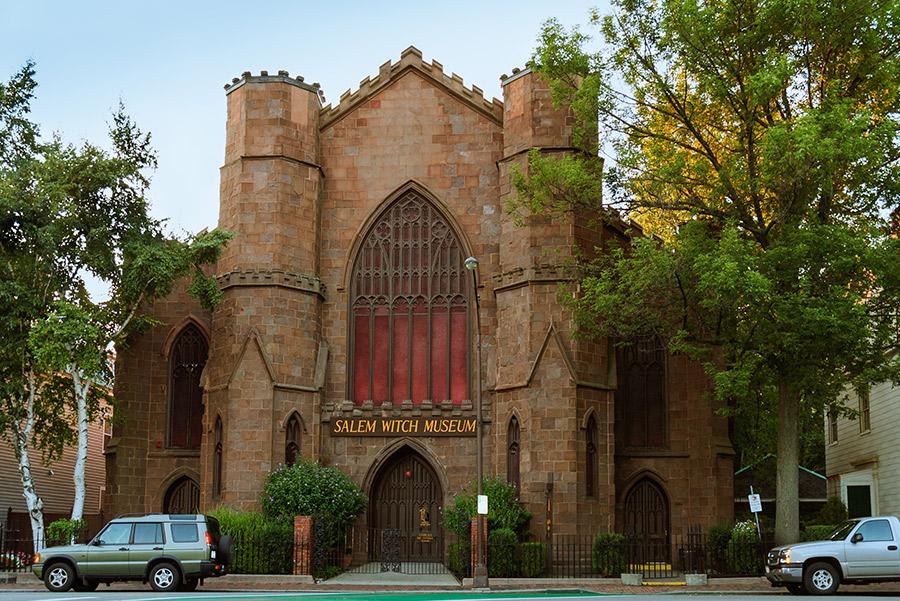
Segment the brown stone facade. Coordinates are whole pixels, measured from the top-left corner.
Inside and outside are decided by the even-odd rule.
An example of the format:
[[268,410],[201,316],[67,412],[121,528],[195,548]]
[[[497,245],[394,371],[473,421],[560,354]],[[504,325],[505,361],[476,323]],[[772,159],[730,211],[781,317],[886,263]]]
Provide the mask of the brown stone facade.
[[[353,272],[366,236],[393,205],[412,194],[448,223],[460,252],[478,258],[476,301],[480,308],[485,474],[507,476],[507,425],[513,415],[519,423],[520,498],[534,514],[532,530],[544,530],[548,483],[552,482],[553,532],[564,534],[607,532],[623,528],[626,496],[636,483],[651,480],[663,493],[673,534],[731,519],[731,451],[725,419],[715,415],[701,368],[670,356],[665,369],[665,446],[651,449],[623,447],[615,404],[617,383],[614,345],[574,338],[572,314],[560,300],[561,289],[576,292],[568,265],[577,248],[592,249],[621,234],[584,216],[566,219],[532,218],[516,224],[506,211],[512,166],[526,170],[528,150],[557,154],[572,152],[570,113],[553,105],[546,85],[527,68],[503,80],[504,101],[490,101],[411,47],[334,105],[323,107],[320,89],[286,73],[245,75],[227,85],[226,150],[222,169],[219,225],[236,234],[215,269],[225,298],[212,314],[202,311],[182,289],[152,307],[160,323],[118,351],[116,393],[119,422],[107,456],[109,479],[106,500],[110,513],[162,511],[169,486],[187,476],[199,486],[199,506],[257,507],[264,477],[285,460],[286,427],[293,414],[300,418],[299,450],[303,457],[339,467],[371,495],[381,474],[401,452],[427,464],[440,492],[439,507],[473,481],[476,459],[474,436],[331,436],[333,420],[351,417],[466,417],[475,415],[475,300],[471,286],[458,292],[466,298],[468,399],[362,399],[354,397],[354,345]],[[166,430],[170,417],[170,345],[189,322],[207,337],[210,355],[203,371],[203,436],[199,449],[168,449]],[[214,490],[217,443],[221,443],[221,484]],[[589,456],[595,458],[592,495],[586,482]],[[592,456],[587,452],[589,422],[594,427]],[[213,435],[217,419],[223,424],[220,442]],[[361,518],[361,526],[377,520],[371,513]],[[395,365],[392,378],[405,377]]]

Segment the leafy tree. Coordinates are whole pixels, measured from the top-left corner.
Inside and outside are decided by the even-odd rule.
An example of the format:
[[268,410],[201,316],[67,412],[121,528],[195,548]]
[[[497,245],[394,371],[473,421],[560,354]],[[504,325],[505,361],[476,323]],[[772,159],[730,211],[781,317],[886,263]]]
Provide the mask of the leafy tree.
[[[35,541],[42,540],[41,500],[33,492],[27,449],[30,439],[54,458],[66,443],[76,440],[75,491],[72,520],[82,518],[84,498],[84,470],[87,457],[87,427],[99,411],[97,384],[109,381],[109,352],[113,345],[124,342],[129,333],[154,322],[144,313],[153,300],[169,293],[177,280],[190,274],[193,278],[189,291],[210,308],[220,297],[214,280],[205,274],[202,266],[214,262],[229,236],[221,231],[205,232],[184,241],[164,233],[162,223],[149,216],[146,196],[150,171],[157,165],[149,134],[143,134],[119,107],[110,126],[111,152],[85,142],[80,148],[62,142],[57,135],[48,142],[39,141],[37,127],[26,118],[35,86],[33,65],[28,63],[0,92],[0,223],[4,225],[0,240],[2,259],[3,334],[9,345],[0,359],[4,377],[3,401],[8,411],[0,420],[5,436],[14,442],[27,498]],[[88,275],[110,284],[110,299],[99,303],[90,297],[84,280]],[[59,385],[60,373],[68,377],[68,391]]]
[[[511,530],[520,536],[524,533],[532,514],[526,510],[519,501],[517,488],[496,477],[484,479],[482,488],[483,492],[488,498],[488,532],[503,529]],[[452,507],[446,508],[444,514],[444,526],[461,537],[467,537],[470,531],[471,523],[476,516],[477,502],[473,484],[469,490],[464,490],[454,496]]]
[[[513,176],[520,198],[510,207],[521,215],[533,211],[570,212],[582,206],[623,211],[663,235],[654,239],[636,230],[628,249],[611,248],[585,269],[576,308],[580,331],[625,339],[648,334],[660,335],[671,349],[704,362],[720,402],[741,418],[757,406],[775,426],[778,463],[775,537],[779,543],[797,540],[799,533],[798,472],[801,414],[839,405],[846,390],[867,383],[900,378],[900,355],[896,355],[900,296],[900,242],[892,236],[887,214],[898,205],[898,145],[900,2],[764,1],[616,0],[612,17],[591,16],[605,43],[600,52],[588,51],[588,36],[549,20],[542,31],[533,67],[550,82],[555,101],[571,102],[578,122],[575,140],[583,151],[562,161],[532,152],[527,174]],[[599,121],[602,147],[613,154],[615,163],[605,175],[609,202],[601,208],[596,185],[587,185],[601,163],[590,135]]]

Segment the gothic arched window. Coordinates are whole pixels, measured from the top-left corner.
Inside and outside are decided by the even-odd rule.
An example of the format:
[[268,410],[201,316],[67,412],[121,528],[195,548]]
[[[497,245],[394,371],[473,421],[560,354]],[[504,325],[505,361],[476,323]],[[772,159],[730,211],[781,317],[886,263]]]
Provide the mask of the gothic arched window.
[[586,494],[587,497],[594,497],[596,493],[597,446],[596,448],[597,432],[597,428],[596,421],[592,413],[587,421],[586,436],[586,452],[585,456],[586,460],[585,472]]
[[299,416],[294,412],[287,422],[285,434],[285,465],[293,465],[300,456],[301,424]]
[[217,500],[221,495],[223,479],[223,427],[221,418],[217,416],[214,432],[214,438],[215,444],[214,448],[212,480],[213,490],[212,489],[213,498]]
[[618,349],[617,361],[619,386],[618,397],[620,404],[620,416],[624,422],[624,443],[626,447],[645,447],[656,448],[666,446],[666,411],[665,376],[666,350],[658,337],[644,337]]
[[170,386],[168,444],[169,448],[196,449],[200,447],[202,432],[202,388],[200,384],[200,377],[208,357],[208,344],[196,325],[190,324],[181,332],[173,345],[170,358]]
[[372,225],[363,239],[352,270],[350,302],[350,396],[358,404],[370,399],[377,405],[387,401],[398,403],[409,399],[416,405],[427,399],[437,403],[449,400],[457,404],[469,398],[469,324],[468,307],[471,277],[463,265],[465,257],[459,240],[444,216],[430,202],[411,190],[389,206]]
[[520,460],[521,456],[520,439],[520,429],[518,420],[514,414],[509,420],[507,438],[507,482],[519,491],[520,489]]

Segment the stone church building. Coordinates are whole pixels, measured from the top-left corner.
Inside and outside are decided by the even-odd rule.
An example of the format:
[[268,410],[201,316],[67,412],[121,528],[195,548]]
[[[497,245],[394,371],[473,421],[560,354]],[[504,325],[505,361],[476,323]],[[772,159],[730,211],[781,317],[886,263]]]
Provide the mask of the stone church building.
[[[637,532],[662,540],[695,524],[705,527],[732,519],[732,455],[726,419],[715,416],[703,370],[646,339],[622,350],[610,342],[573,338],[573,315],[560,301],[561,287],[577,292],[568,266],[577,251],[624,240],[624,229],[586,219],[531,218],[518,225],[505,213],[513,165],[525,169],[529,150],[558,154],[572,152],[570,113],[553,105],[546,85],[527,68],[502,79],[503,101],[491,100],[411,47],[333,105],[324,106],[320,88],[286,72],[245,74],[226,85],[227,137],[221,176],[219,226],[236,234],[214,269],[225,299],[211,314],[180,290],[151,308],[161,324],[138,336],[117,353],[115,396],[121,421],[107,447],[108,513],[205,510],[219,504],[254,509],[267,473],[299,456],[338,467],[360,485],[371,500],[359,526],[418,528],[420,508],[437,517],[457,492],[473,483],[476,463],[477,325],[480,333],[485,473],[513,482],[533,516],[532,530],[543,531],[549,495],[553,533]],[[473,272],[463,264],[470,255],[479,261]]]

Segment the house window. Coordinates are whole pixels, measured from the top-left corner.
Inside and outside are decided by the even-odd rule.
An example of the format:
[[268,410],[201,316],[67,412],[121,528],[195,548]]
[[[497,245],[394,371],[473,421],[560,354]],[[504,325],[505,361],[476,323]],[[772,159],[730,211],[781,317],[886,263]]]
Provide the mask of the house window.
[[871,427],[870,418],[870,396],[869,389],[867,388],[858,392],[859,406],[859,420],[860,432],[862,433],[870,431]]
[[838,429],[837,414],[835,410],[829,410],[828,413],[829,441],[830,445],[838,442]]
[[208,352],[207,342],[197,327],[189,324],[179,335],[172,348],[170,363],[170,390],[168,444],[169,448],[199,449],[202,435],[202,398],[203,392],[200,382],[200,376],[207,360]]
[[450,400],[457,405],[469,397],[469,319],[468,308],[471,277],[463,264],[465,256],[458,238],[443,215],[419,194],[410,191],[391,205],[373,224],[363,239],[353,267],[350,300],[350,394],[356,405],[371,399],[377,406],[388,401],[398,404],[407,399],[418,405],[425,399],[438,403]]
[[520,488],[520,429],[518,420],[516,416],[512,416],[509,421],[507,439],[507,480],[509,484],[515,487],[518,492]]
[[593,414],[588,419],[586,434],[586,462],[585,471],[586,497],[594,497],[596,494],[596,477],[597,455],[596,441],[597,437],[597,430],[596,421]]
[[221,494],[223,480],[222,476],[223,470],[223,427],[221,418],[217,416],[214,432],[214,438],[215,444],[214,448],[212,481],[213,485],[212,495],[214,499],[218,500]]
[[285,439],[285,465],[294,465],[300,455],[301,420],[295,412],[289,419],[286,426]]
[[666,352],[661,340],[656,336],[640,338],[625,346],[619,348],[617,352],[618,387],[617,398],[619,406],[619,414],[623,422],[624,429],[623,436],[625,447],[642,447],[657,448],[664,447],[666,443],[666,401],[665,378]]

